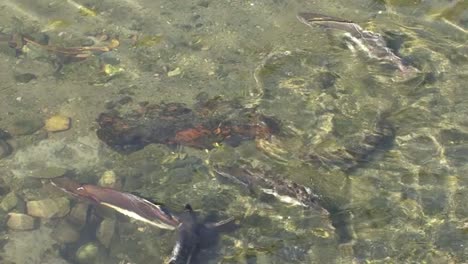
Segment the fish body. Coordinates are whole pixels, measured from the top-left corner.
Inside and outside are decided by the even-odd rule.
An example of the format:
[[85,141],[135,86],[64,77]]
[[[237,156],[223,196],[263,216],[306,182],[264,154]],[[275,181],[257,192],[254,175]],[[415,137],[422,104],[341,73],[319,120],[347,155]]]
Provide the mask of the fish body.
[[297,17],[299,21],[309,26],[320,26],[326,28],[338,29],[344,31],[348,32],[357,37],[362,33],[363,29],[357,24],[352,21],[335,17],[325,15],[316,13],[305,12],[303,13],[298,13]]
[[309,188],[285,179],[281,179],[280,177],[270,177],[266,175],[273,175],[273,172],[264,172],[252,169],[239,167],[222,167],[218,166],[213,169],[219,176],[241,185],[249,189],[258,189],[262,192],[272,195],[281,201],[293,205],[311,208],[325,216],[329,215],[329,212],[323,207],[321,205],[320,197],[312,192]]
[[319,26],[328,29],[334,29],[344,31],[344,35],[347,47],[354,52],[358,50],[364,53],[370,58],[379,60],[389,62],[403,73],[419,71],[411,66],[405,64],[402,58],[395,54],[388,46],[385,40],[381,34],[365,30],[360,26],[352,21],[330,16],[314,13],[310,13],[304,12],[297,15],[299,21],[309,26]]
[[66,192],[71,194],[79,198],[84,199],[91,203],[111,208],[133,219],[144,222],[163,229],[174,230],[180,223],[176,216],[175,216],[166,208],[162,205],[153,203],[145,199],[130,193],[122,192],[113,189],[87,184],[81,184],[70,179],[66,178],[57,178],[52,180],[52,184]]

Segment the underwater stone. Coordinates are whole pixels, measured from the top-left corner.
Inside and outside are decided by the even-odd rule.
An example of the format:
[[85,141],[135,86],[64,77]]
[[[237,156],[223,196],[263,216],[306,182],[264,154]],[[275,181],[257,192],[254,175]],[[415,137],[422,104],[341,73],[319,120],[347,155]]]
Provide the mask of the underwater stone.
[[9,213],[8,216],[7,225],[10,229],[17,230],[30,230],[34,229],[34,218],[28,215],[19,213]]
[[80,234],[75,226],[65,221],[62,221],[54,230],[52,234],[52,235],[58,242],[65,243],[70,243],[78,241],[80,237]]
[[97,238],[103,246],[104,245],[108,249],[114,234],[115,226],[115,220],[111,219],[104,219],[100,224],[96,234]]
[[31,175],[31,176],[35,178],[39,178],[48,179],[55,178],[59,177],[64,176],[67,171],[65,168],[55,167],[49,167],[38,170]]
[[1,140],[0,138],[0,159],[4,158],[8,156],[12,153],[13,150],[11,146],[4,140]]
[[50,117],[47,121],[46,119],[45,129],[49,132],[57,132],[64,131],[69,129],[71,125],[71,118],[59,115],[58,115]]
[[99,251],[99,250],[98,246],[94,243],[87,243],[82,246],[77,250],[76,255],[77,262],[83,264],[94,263],[94,262],[97,258]]
[[183,167],[185,168],[175,168],[170,171],[170,177],[171,183],[178,184],[184,184],[188,183],[192,180],[194,173],[195,173],[193,168],[187,167]]
[[38,178],[26,177],[25,177],[20,180],[19,179],[17,184],[23,189],[23,195],[26,201],[27,200],[34,200],[37,198],[31,198],[31,196],[34,197],[31,190],[38,189],[42,187],[43,185],[41,181],[42,180]]
[[22,74],[16,74],[14,77],[16,82],[19,83],[28,83],[33,80],[38,78],[37,77],[37,76],[31,73],[24,73]]
[[175,70],[170,71],[167,73],[168,77],[174,77],[180,75],[182,72],[180,68],[178,67],[174,69]]
[[15,208],[18,202],[18,199],[15,193],[14,192],[10,192],[3,198],[0,204],[0,208],[5,211],[9,211],[14,208]]
[[29,215],[41,218],[47,218],[62,217],[68,214],[70,210],[69,200],[64,197],[59,198],[51,199],[50,198],[42,200],[32,201],[27,201],[27,211]]
[[70,213],[67,217],[68,220],[72,223],[78,226],[82,227],[86,222],[87,215],[88,211],[88,206],[90,205],[83,203],[78,203],[72,208]]
[[111,170],[108,170],[104,172],[99,180],[98,185],[102,187],[110,188],[115,189],[120,189],[121,185],[118,178],[115,173],[115,172]]
[[10,131],[12,135],[28,135],[32,134],[43,127],[43,125],[44,125],[42,121],[38,119],[22,119],[14,122],[12,127],[9,128],[9,133]]

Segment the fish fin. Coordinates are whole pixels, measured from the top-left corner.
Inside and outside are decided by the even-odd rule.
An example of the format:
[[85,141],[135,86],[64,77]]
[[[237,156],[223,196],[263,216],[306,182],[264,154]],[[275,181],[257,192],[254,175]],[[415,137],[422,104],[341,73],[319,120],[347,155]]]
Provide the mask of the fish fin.
[[128,192],[133,195],[144,199],[148,201],[153,204],[160,206],[164,206],[164,204],[155,200],[152,198],[145,196],[144,196],[137,192]]
[[233,217],[230,217],[230,218],[217,222],[213,222],[205,223],[204,225],[209,229],[210,229],[214,230],[218,232],[232,232],[239,228],[240,226]]

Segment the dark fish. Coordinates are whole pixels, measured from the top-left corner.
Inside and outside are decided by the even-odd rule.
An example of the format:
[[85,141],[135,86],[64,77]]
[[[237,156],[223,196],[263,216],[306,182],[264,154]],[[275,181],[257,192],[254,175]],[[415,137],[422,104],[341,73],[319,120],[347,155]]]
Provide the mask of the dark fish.
[[354,51],[357,49],[365,53],[368,57],[384,61],[388,61],[402,72],[405,73],[418,72],[417,69],[404,63],[401,57],[397,56],[388,46],[381,34],[365,30],[360,26],[352,21],[325,15],[314,13],[310,13],[304,12],[297,15],[299,21],[309,26],[320,26],[329,29],[336,29],[344,31],[347,45],[350,50]]
[[91,203],[111,208],[118,212],[136,220],[138,220],[163,229],[174,230],[179,225],[179,221],[168,209],[161,205],[153,203],[145,199],[129,193],[124,192],[120,192],[116,190],[87,184],[81,184],[70,179],[66,178],[57,178],[52,180],[53,185],[75,196],[86,200]]
[[322,206],[320,197],[312,192],[309,188],[288,180],[277,177],[271,177],[275,173],[258,171],[249,168],[235,167],[216,167],[214,170],[219,176],[239,184],[249,189],[257,189],[263,192],[274,196],[281,201],[286,203],[310,208],[318,212],[323,215],[329,215],[329,212]]
[[206,223],[200,222],[196,215],[189,204],[187,204],[183,213],[179,217],[180,224],[177,229],[178,237],[176,244],[174,247],[170,258],[167,264],[188,264],[196,262],[198,263],[195,259],[199,250],[209,247],[215,244],[218,240],[219,232],[226,231],[230,229],[236,228],[233,217],[217,223]]

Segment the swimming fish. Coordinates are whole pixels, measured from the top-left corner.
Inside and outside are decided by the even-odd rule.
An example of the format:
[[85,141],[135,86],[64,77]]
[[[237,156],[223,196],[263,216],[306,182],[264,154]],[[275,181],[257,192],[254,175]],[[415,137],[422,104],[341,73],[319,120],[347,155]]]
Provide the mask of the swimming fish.
[[238,227],[233,218],[229,218],[225,220],[217,222],[210,222],[200,221],[193,210],[191,206],[187,204],[183,213],[177,216],[172,213],[165,207],[133,194],[93,185],[89,184],[81,184],[68,178],[63,177],[50,180],[52,185],[74,196],[85,200],[93,204],[111,208],[133,219],[144,222],[163,229],[176,230],[178,234],[177,242],[172,251],[168,264],[189,264],[194,262],[200,249],[207,248],[217,243],[220,232],[232,231]]
[[281,201],[293,205],[300,206],[314,209],[322,215],[326,216],[330,215],[328,211],[320,205],[320,197],[312,192],[309,188],[288,180],[277,177],[269,177],[266,175],[272,175],[272,172],[263,172],[258,170],[241,167],[229,167],[215,166],[214,170],[216,174],[235,183],[239,184],[249,189],[257,189],[266,194],[272,195]]
[[303,13],[298,13],[297,17],[299,21],[311,27],[318,26],[329,29],[337,29],[345,32],[344,34],[347,47],[353,52],[359,50],[365,53],[368,57],[382,61],[390,62],[393,65],[400,71],[404,73],[418,72],[419,70],[405,63],[402,58],[397,55],[388,47],[387,43],[381,34],[365,30],[360,26],[352,21],[335,17],[314,13],[305,12]]
[[81,184],[68,178],[56,178],[51,180],[52,184],[62,190],[73,195],[74,196],[85,200],[92,204],[99,205],[113,209],[122,214],[139,221],[164,229],[175,230],[179,224],[178,218],[165,207],[163,205],[154,203],[148,200],[130,193],[122,192],[112,189],[89,184]]

